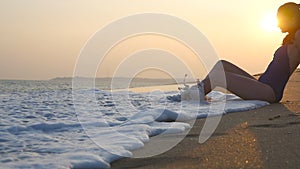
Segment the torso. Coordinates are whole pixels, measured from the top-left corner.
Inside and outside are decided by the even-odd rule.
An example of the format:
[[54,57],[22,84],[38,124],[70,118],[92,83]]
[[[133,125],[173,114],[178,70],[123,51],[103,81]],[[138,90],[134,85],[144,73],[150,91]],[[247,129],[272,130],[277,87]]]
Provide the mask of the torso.
[[275,94],[276,100],[274,101],[278,102],[282,99],[284,89],[290,76],[299,65],[300,61],[300,29],[296,34],[295,39],[292,43],[288,44],[286,44],[277,49],[275,53],[272,61],[268,66],[266,71],[262,74],[258,80],[263,83],[268,85],[273,88]]
[[276,99],[275,101],[278,102],[280,101],[283,95],[283,92],[287,82],[291,74],[294,70],[291,70],[290,62],[288,54],[288,45],[283,45],[276,50],[274,54],[273,60],[271,62],[268,66],[266,70],[260,77],[258,80],[263,83],[268,85],[273,88]]

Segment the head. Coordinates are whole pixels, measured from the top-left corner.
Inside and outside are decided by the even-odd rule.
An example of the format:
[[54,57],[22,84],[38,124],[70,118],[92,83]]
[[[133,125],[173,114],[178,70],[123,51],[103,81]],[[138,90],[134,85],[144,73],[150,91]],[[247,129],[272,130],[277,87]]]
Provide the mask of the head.
[[283,33],[295,33],[299,28],[300,30],[300,4],[297,4],[292,2],[288,2],[279,7],[277,15],[278,23],[279,28],[280,28]]

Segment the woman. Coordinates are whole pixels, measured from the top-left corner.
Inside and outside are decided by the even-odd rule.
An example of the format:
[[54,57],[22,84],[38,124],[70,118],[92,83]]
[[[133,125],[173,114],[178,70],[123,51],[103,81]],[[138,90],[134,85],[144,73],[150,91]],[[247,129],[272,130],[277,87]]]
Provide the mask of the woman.
[[[278,27],[285,33],[289,34],[284,38],[282,46],[278,48],[271,63],[269,65],[266,71],[262,74],[258,80],[238,67],[226,61],[222,60],[217,63],[202,82],[204,85],[204,94],[208,93],[217,86],[225,88],[243,99],[250,100],[263,100],[272,103],[279,102],[282,98],[285,86],[290,76],[298,66],[300,62],[300,4],[289,2],[279,7],[277,17],[279,22]],[[220,79],[225,73],[226,83]]]

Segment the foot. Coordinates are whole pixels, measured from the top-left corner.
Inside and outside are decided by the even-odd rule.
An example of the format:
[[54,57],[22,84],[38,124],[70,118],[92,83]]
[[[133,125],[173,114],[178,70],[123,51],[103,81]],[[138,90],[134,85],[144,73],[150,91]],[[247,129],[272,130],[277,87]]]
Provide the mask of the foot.
[[205,96],[204,89],[204,83],[197,80],[197,85],[191,86],[193,87],[186,86],[182,88],[178,88],[180,92],[180,94],[171,96],[168,96],[167,99],[171,101],[178,101],[176,102],[185,101],[200,101],[202,103],[206,102],[206,100],[210,100]]

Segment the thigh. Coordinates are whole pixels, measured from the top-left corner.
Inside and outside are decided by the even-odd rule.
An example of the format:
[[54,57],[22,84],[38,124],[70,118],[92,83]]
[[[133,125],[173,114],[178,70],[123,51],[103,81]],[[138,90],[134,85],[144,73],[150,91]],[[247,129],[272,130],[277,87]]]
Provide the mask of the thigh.
[[227,61],[221,60],[215,64],[213,68],[206,77],[203,81],[205,85],[205,91],[206,95],[208,93],[217,86],[222,87],[227,89],[226,81],[227,82],[231,81],[235,83],[232,84],[238,84],[239,80],[237,80],[231,77],[232,76],[236,75],[237,76],[241,79],[250,80],[250,79],[256,81],[254,82],[258,81],[252,76],[245,71],[233,64]]
[[227,72],[226,75],[226,87],[229,91],[246,100],[260,100],[267,101],[271,103],[275,102],[276,99],[275,94],[273,90],[270,86],[260,82],[255,79],[246,77],[242,75],[238,75],[234,73]]

